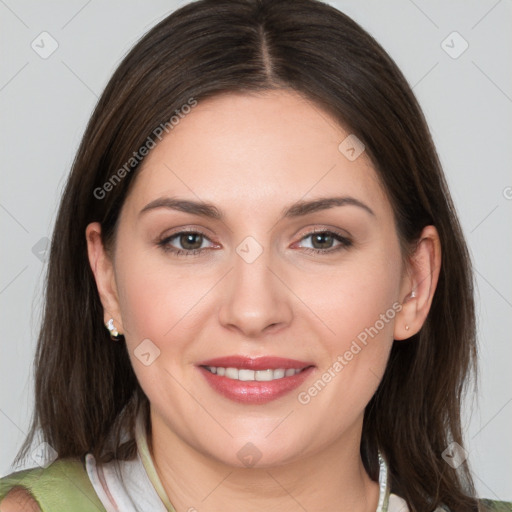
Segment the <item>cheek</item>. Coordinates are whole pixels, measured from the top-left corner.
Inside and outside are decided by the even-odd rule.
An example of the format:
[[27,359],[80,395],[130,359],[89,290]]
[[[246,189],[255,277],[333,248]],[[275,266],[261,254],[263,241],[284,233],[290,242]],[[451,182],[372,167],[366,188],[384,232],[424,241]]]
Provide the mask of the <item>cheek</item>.
[[[382,245],[373,251],[362,252],[352,259],[348,260],[335,271],[320,275],[309,281],[315,283],[308,296],[308,304],[328,329],[321,328],[325,334],[322,338],[321,356],[317,378],[329,384],[319,383],[315,389],[305,389],[304,403],[311,399],[319,409],[326,408],[337,412],[339,421],[347,421],[362,411],[377,388],[386,366],[393,340],[394,323],[401,306],[398,301],[401,278],[401,263],[399,247]],[[305,286],[300,293],[306,294]],[[344,398],[340,406],[340,396]]]
[[165,258],[143,251],[134,250],[126,253],[116,261],[116,279],[118,286],[119,300],[127,342],[132,346],[146,338],[153,340],[158,345],[170,335],[173,328],[188,315],[204,292],[201,292],[203,280],[194,276],[191,270],[178,270],[165,263]]
[[[319,411],[328,408],[337,419],[335,423],[348,421],[362,412],[375,392],[384,373],[393,340],[393,328],[397,313],[402,309],[398,301],[401,272],[400,255],[399,250],[390,258],[389,247],[387,251],[378,252],[368,258],[363,258],[330,275],[328,279],[322,280],[323,293],[318,292],[311,296],[313,307],[322,312],[322,320],[333,332],[323,338],[324,357],[313,388],[305,389],[300,403],[314,402]],[[320,380],[328,383],[324,385]]]
[[382,251],[348,261],[331,271],[308,277],[297,292],[299,296],[304,297],[306,303],[324,326],[325,338],[331,356],[334,351],[342,350],[358,337],[363,341],[369,330],[376,337],[375,328],[383,338],[392,337],[394,319],[397,313],[401,271],[399,253],[392,257]]
[[164,396],[180,397],[181,389],[167,371],[172,368],[172,374],[182,381],[185,368],[181,366],[194,333],[193,319],[201,296],[205,294],[206,280],[193,275],[191,269],[180,273],[165,263],[165,258],[160,259],[143,251],[134,250],[116,261],[116,278],[118,285],[118,292],[126,343],[134,371],[140,384],[152,402],[157,403]]

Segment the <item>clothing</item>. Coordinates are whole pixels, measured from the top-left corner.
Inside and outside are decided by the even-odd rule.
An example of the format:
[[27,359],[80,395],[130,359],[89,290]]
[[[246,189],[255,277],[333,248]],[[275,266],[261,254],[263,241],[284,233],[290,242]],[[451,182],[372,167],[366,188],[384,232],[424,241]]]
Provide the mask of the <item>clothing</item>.
[[[136,428],[137,457],[131,461],[112,461],[98,466],[92,454],[87,454],[85,464],[77,459],[58,459],[45,468],[40,467],[18,471],[0,479],[0,502],[14,486],[22,486],[29,490],[35,498],[43,512],[175,512],[156,472],[147,443],[146,433],[143,424],[142,417],[138,417]],[[376,512],[409,512],[404,500],[390,492],[386,460],[380,456],[379,485],[380,489],[379,502]],[[484,510],[491,512],[512,512],[512,503],[498,502],[483,500]],[[433,512],[441,512],[441,508]]]
[[101,502],[97,496],[81,461],[77,459],[57,459],[47,467],[40,467],[14,472],[0,479],[0,502],[14,486],[21,486],[29,490],[39,504],[40,509],[44,512],[106,512]]

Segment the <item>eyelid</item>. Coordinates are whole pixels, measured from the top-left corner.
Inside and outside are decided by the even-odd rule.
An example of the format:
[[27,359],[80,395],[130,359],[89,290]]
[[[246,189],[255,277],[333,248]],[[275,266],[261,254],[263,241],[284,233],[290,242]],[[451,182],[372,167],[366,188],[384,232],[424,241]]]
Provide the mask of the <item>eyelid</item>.
[[159,235],[158,240],[160,241],[164,241],[171,238],[184,233],[189,233],[201,235],[205,238],[212,242],[214,242],[211,235],[207,234],[203,228],[195,227],[178,227],[171,230],[165,231],[163,235]]
[[304,233],[303,234],[300,239],[306,236],[316,233],[320,233],[329,232],[339,235],[340,237],[351,238],[351,235],[345,230],[344,230],[330,226],[324,225],[319,225],[321,226],[309,227],[304,228],[300,231]]

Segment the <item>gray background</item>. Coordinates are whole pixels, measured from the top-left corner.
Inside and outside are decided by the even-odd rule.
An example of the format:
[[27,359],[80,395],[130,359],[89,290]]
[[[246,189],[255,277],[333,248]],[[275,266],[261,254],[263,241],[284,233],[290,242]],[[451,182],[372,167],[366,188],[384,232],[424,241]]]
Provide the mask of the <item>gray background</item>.
[[[512,388],[511,383],[512,273],[512,173],[512,0],[442,0],[347,1],[329,2],[353,18],[378,39],[402,69],[424,109],[438,149],[474,261],[476,275],[481,364],[481,384],[478,396],[469,400],[465,409],[466,446],[480,496],[512,501]],[[137,39],[163,17],[185,2],[155,0],[151,2],[80,0],[66,1],[0,0],[1,69],[0,74],[1,133],[2,153],[0,201],[1,258],[0,273],[0,338],[2,343],[0,409],[0,475],[8,474],[11,462],[27,431],[33,401],[31,367],[40,315],[46,237],[50,236],[61,189],[89,117],[100,93],[119,62]],[[33,40],[39,52],[51,50],[51,39],[39,35],[46,30],[59,45],[54,53],[43,59],[31,46]],[[470,47],[460,55],[466,40]],[[455,30],[463,37],[451,36]]]

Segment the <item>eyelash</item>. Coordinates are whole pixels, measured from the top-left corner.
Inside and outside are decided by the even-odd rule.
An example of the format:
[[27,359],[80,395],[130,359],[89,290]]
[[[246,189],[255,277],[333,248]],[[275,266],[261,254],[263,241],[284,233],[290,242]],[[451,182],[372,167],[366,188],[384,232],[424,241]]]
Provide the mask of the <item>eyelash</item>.
[[[340,243],[338,246],[326,250],[310,248],[301,248],[309,253],[320,254],[330,254],[351,247],[353,244],[351,240],[344,236],[336,232],[327,230],[313,230],[301,238],[300,242],[316,234],[323,234],[330,235]],[[204,251],[206,248],[200,249],[187,250],[185,249],[176,249],[170,245],[170,241],[182,235],[187,234],[201,235],[205,239],[210,240],[203,232],[190,230],[191,231],[181,231],[159,241],[157,244],[163,251],[174,253],[175,256],[192,256],[197,255]]]

